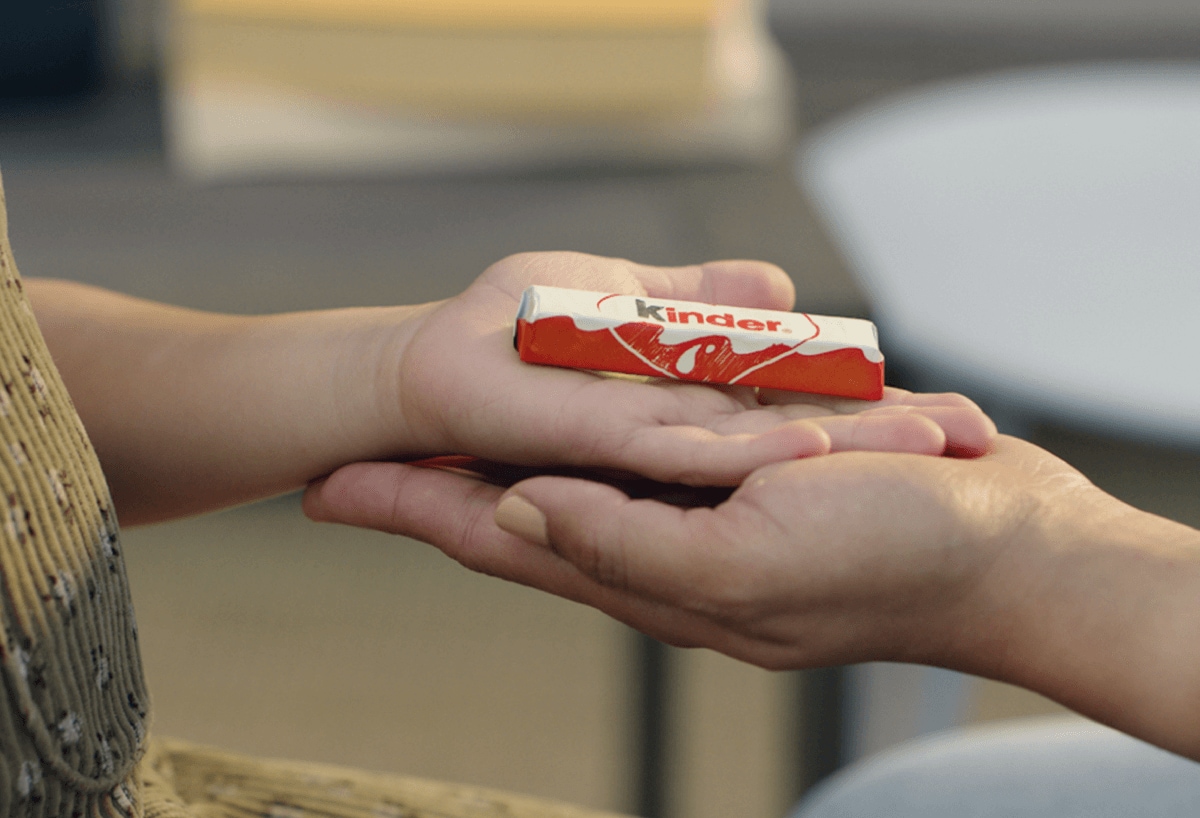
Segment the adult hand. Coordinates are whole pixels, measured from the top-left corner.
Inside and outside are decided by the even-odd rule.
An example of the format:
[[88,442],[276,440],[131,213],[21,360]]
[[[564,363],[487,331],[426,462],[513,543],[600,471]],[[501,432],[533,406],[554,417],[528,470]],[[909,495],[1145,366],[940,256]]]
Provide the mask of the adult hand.
[[1090,484],[1066,464],[1023,442],[1001,436],[993,452],[973,460],[855,451],[768,465],[756,471],[717,507],[685,508],[630,496],[610,484],[559,476],[534,476],[506,490],[463,473],[401,464],[354,464],[309,488],[305,509],[314,519],[334,519],[410,536],[431,543],[468,567],[592,605],[661,640],[683,646],[703,645],[768,668],[794,668],[878,659],[929,661],[952,629],[971,625],[948,609],[964,603],[1037,512],[1065,495],[1088,496]]
[[790,280],[775,266],[754,262],[720,262],[684,268],[661,268],[572,253],[538,253],[514,256],[495,264],[461,295],[431,307],[402,334],[403,344],[396,347],[396,420],[401,452],[414,455],[467,454],[522,465],[574,465],[627,470],[666,482],[735,485],[754,469],[767,463],[851,449],[867,449],[934,454],[979,454],[987,449],[995,429],[971,402],[957,395],[919,396],[891,389],[882,402],[868,403],[809,397],[760,396],[749,388],[716,389],[705,385],[666,382],[638,383],[558,368],[523,364],[510,344],[513,322],[524,288],[537,284],[779,310],[791,309],[794,295]]
[[317,520],[352,503],[354,522],[429,541],[466,566],[594,606],[646,633],[675,645],[708,647],[767,668],[799,668],[874,660],[908,661],[939,665],[1024,685],[1106,723],[1178,752],[1200,758],[1200,651],[1193,637],[1200,625],[1200,532],[1133,509],[1100,491],[1071,467],[1039,448],[1002,436],[989,454],[970,460],[887,453],[850,452],[769,465],[755,471],[726,501],[713,508],[680,508],[651,500],[634,500],[610,485],[559,476],[534,477],[507,490],[452,472],[401,465],[380,473],[372,463],[347,467],[309,490],[305,510]]

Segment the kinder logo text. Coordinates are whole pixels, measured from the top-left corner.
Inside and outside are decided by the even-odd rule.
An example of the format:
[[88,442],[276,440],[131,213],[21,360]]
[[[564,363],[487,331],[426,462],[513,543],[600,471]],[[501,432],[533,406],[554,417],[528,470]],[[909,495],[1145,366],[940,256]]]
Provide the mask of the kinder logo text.
[[680,324],[684,325],[692,323],[699,325],[707,324],[731,329],[735,328],[749,331],[792,332],[787,328],[783,328],[782,322],[775,320],[760,321],[753,319],[736,319],[732,313],[704,313],[697,311],[680,311],[672,307],[650,304],[640,299],[635,299],[638,319],[649,319],[666,324]]

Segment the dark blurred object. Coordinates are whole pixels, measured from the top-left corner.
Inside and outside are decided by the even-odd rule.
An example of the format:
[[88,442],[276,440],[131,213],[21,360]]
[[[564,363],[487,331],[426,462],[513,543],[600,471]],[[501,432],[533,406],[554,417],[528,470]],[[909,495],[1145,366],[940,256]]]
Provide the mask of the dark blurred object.
[[663,818],[670,813],[669,796],[672,782],[670,776],[672,707],[673,703],[671,650],[667,645],[645,634],[634,632],[633,671],[636,736],[635,748],[636,762],[632,805],[634,814],[643,818]]
[[843,667],[812,668],[798,675],[800,705],[797,710],[799,717],[796,731],[801,743],[801,759],[799,779],[794,795],[797,799],[848,762],[844,739],[846,731],[844,725],[849,682],[847,670]]
[[86,96],[99,90],[103,82],[105,58],[103,10],[101,0],[26,0],[19,2],[0,2],[0,101]]
[[700,487],[662,483],[635,475],[612,470],[571,467],[541,467],[507,464],[466,456],[453,455],[414,461],[411,465],[448,470],[477,478],[487,483],[506,488],[536,476],[558,476],[589,480],[618,488],[632,499],[650,499],[684,508],[715,507],[726,501],[735,489],[731,487]]

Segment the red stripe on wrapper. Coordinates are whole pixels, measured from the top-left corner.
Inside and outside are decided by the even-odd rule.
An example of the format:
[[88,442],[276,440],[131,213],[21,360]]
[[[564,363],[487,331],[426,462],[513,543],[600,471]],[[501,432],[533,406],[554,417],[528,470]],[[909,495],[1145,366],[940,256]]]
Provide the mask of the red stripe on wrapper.
[[814,355],[793,354],[766,366],[742,382],[751,386],[788,390],[874,401],[882,399],[884,392],[884,362],[874,363],[869,361],[861,350],[856,348],[846,348]]
[[878,401],[884,394],[884,362],[872,362],[858,347],[847,347],[814,354],[803,354],[799,350],[808,338],[794,344],[774,344],[749,353],[736,353],[729,337],[707,333],[677,344],[662,343],[663,326],[635,321],[614,327],[592,330],[580,329],[570,315],[555,315],[532,321],[518,319],[516,330],[516,346],[522,360],[530,363],[721,384],[734,384]]
[[663,377],[664,373],[649,365],[616,340],[608,330],[589,331],[579,330],[570,316],[553,316],[533,322],[518,319],[517,326],[516,344],[521,360],[531,363],[618,373]]

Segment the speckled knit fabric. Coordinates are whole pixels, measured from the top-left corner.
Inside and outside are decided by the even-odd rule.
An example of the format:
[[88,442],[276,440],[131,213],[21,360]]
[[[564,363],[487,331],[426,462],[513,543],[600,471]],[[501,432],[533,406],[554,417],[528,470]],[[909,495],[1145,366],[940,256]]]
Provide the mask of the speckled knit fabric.
[[148,704],[115,515],[99,463],[36,325],[9,247],[3,187],[0,182],[0,614],[4,630],[0,644],[4,698],[0,703],[0,818],[80,818],[98,816],[164,818],[602,818],[602,814],[544,801],[475,788],[324,766],[247,758],[170,740],[146,741]]
[[8,706],[0,707],[0,815],[53,816],[133,815],[137,810],[138,788],[130,777],[144,745],[147,701],[137,645],[137,635],[110,496],[94,452],[49,355],[31,311],[8,244],[3,194],[0,190],[0,562],[3,682]]

